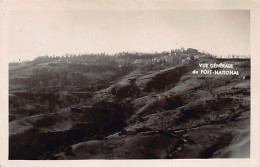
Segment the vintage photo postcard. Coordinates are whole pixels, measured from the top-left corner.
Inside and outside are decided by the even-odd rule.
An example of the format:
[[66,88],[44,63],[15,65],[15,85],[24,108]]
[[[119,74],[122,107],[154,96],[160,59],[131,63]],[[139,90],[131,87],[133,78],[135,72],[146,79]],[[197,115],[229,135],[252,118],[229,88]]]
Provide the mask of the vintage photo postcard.
[[68,166],[113,165],[182,166],[259,166],[259,87],[259,77],[258,73],[259,48],[257,48],[259,2],[251,1],[133,1],[53,1],[34,1],[3,1],[1,5],[1,121],[1,166]]

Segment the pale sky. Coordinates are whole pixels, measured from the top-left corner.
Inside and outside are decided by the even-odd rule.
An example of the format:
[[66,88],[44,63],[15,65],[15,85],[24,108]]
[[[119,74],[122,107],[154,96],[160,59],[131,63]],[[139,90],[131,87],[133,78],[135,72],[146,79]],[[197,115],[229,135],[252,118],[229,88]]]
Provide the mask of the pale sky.
[[249,10],[187,11],[170,10],[168,11],[15,11],[10,14],[9,45],[10,50],[9,61],[27,60],[31,60],[40,55],[53,55],[60,56],[67,53],[101,53],[99,52],[113,53],[125,51],[134,52],[160,52],[182,47],[187,48],[193,48],[206,51],[210,53],[219,55],[236,54],[250,54],[250,15]]

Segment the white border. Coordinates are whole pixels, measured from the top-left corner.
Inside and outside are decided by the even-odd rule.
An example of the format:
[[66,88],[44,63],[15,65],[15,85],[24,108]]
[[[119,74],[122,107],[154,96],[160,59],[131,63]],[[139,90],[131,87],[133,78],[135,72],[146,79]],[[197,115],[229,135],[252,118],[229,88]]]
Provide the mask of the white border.
[[[260,69],[258,63],[260,63],[260,52],[259,47],[260,31],[260,1],[238,0],[214,0],[202,1],[188,0],[184,1],[178,0],[175,1],[171,0],[115,0],[80,0],[74,1],[64,0],[9,0],[7,1],[1,1],[0,16],[0,24],[1,28],[0,37],[0,76],[1,80],[0,85],[0,126],[1,130],[0,145],[0,166],[7,167],[28,166],[32,167],[61,166],[65,167],[70,166],[131,166],[135,165],[142,166],[147,166],[151,167],[156,166],[183,166],[202,167],[229,166],[243,167],[248,166],[255,167],[260,166],[259,158],[260,160],[260,132],[259,126],[260,118],[260,106],[259,100],[260,94],[259,90],[260,80]],[[10,11],[17,10],[230,10],[233,9],[250,9],[250,31],[251,67],[251,150],[250,158],[246,159],[188,159],[166,160],[62,160],[58,161],[44,160],[31,161],[13,160],[8,160],[8,48],[8,15]]]

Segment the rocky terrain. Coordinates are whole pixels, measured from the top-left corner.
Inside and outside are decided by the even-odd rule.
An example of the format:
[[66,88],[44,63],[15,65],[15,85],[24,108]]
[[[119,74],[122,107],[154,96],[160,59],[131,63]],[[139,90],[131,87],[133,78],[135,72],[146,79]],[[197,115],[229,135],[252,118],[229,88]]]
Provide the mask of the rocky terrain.
[[[55,103],[64,103],[52,112],[44,112],[46,108],[36,107],[35,100],[30,114],[23,115],[24,110],[15,107],[10,108],[9,133],[9,159],[54,159],[58,160],[71,159],[160,159],[211,158],[250,158],[250,77],[250,59],[219,59],[208,57],[191,60],[174,65],[137,66],[129,69],[127,73],[122,72],[110,83],[91,92],[78,89],[71,92],[61,90],[45,94],[49,97],[53,96]],[[239,71],[239,75],[212,75],[192,74],[193,70],[201,70],[198,63],[225,63],[234,65],[234,70]],[[44,105],[45,99],[36,93],[28,94],[21,92],[10,91],[9,101],[24,96],[38,98],[37,105]],[[48,103],[47,108],[56,107]],[[83,101],[78,100],[82,97]]]

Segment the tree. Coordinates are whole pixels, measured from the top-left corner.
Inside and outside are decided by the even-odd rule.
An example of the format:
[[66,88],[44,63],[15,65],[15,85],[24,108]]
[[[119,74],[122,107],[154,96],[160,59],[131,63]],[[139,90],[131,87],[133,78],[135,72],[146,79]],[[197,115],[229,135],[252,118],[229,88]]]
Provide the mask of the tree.
[[190,59],[193,60],[195,59],[193,54],[192,56],[191,54]]

